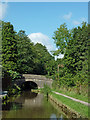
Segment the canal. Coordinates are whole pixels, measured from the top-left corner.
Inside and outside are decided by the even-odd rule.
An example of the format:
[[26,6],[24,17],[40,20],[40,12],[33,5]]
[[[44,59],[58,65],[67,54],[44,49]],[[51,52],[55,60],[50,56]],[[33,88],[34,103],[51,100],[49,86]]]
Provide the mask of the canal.
[[8,102],[5,104],[3,104],[2,109],[2,118],[47,118],[47,120],[52,120],[52,118],[56,118],[56,119],[53,120],[57,120],[57,118],[60,120],[64,119],[63,120],[65,119],[63,118],[67,118],[66,117],[62,111],[61,111],[59,107],[59,110],[53,102],[48,99],[42,94],[40,93],[36,93],[28,91],[23,92],[22,94],[15,96],[11,97],[9,101],[10,102]]

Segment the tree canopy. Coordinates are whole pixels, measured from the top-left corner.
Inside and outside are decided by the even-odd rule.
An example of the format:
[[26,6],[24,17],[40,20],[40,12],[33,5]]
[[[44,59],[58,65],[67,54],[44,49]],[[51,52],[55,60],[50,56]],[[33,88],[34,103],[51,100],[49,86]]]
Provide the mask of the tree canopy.
[[[60,84],[63,84],[68,86],[79,85],[86,83],[88,83],[87,77],[88,71],[88,30],[87,32],[88,27],[86,23],[84,22],[83,22],[81,27],[79,26],[76,28],[71,29],[73,30],[68,31],[65,25],[66,24],[61,25],[59,29],[58,27],[58,30],[53,33],[55,33],[53,38],[55,42],[58,49],[56,52],[55,50],[56,54],[58,50],[58,54],[63,53],[64,53],[63,64],[64,65],[63,70],[63,74],[61,75],[60,73]],[[62,69],[61,67],[60,69]]]
[[27,73],[32,74],[40,74],[45,75],[49,72],[46,70],[50,70],[48,69],[50,62],[50,61],[54,60],[54,59],[50,53],[48,51],[46,47],[39,43],[38,43],[34,45],[33,41],[32,43],[31,41],[25,33],[25,31],[24,30],[20,30],[18,33],[14,31],[14,29],[13,25],[9,22],[2,22],[2,59],[3,69],[10,72],[11,74],[11,70],[13,74],[13,72],[17,72],[21,74]]
[[[18,74],[25,74],[23,73],[34,74],[47,75],[52,77],[54,80],[56,86],[80,86],[84,84],[87,85],[88,83],[88,37],[88,27],[87,23],[83,22],[81,26],[76,27],[70,30],[69,31],[65,23],[63,24],[54,32],[53,39],[56,45],[57,49],[54,53],[54,55],[64,54],[64,56],[61,60],[60,58],[55,61],[54,57],[49,53],[46,47],[39,43],[35,44],[29,39],[24,30],[21,30],[17,33],[14,29],[13,25],[9,22],[3,22],[2,20],[2,26],[0,23],[0,34],[2,34],[2,48],[0,46],[0,52],[1,50],[2,49],[2,61],[3,71],[7,71],[4,73],[8,73],[7,72],[14,78],[16,78]],[[1,57],[0,55],[0,59],[1,61]]]

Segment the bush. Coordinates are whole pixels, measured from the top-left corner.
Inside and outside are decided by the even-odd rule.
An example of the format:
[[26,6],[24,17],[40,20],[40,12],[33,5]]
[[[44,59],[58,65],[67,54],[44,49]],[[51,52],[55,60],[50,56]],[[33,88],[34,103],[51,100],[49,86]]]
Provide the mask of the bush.
[[42,92],[46,95],[50,93],[51,93],[51,89],[48,85],[44,84],[44,89],[43,87]]
[[21,78],[21,76],[18,72],[10,70],[8,71],[10,75],[12,77],[12,81],[13,80],[20,78]]

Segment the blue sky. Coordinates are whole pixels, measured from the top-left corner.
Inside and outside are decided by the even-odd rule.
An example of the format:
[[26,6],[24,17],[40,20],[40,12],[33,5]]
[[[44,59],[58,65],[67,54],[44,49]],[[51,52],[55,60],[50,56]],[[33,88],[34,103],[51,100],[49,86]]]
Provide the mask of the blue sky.
[[71,29],[76,26],[81,25],[82,21],[88,21],[88,2],[45,2],[39,3],[41,2],[11,2],[2,4],[2,17],[4,21],[9,22],[14,25],[14,28],[17,32],[22,29],[23,30],[25,30],[27,35],[29,35],[29,36],[34,43],[39,42],[46,46],[49,51],[57,49],[56,48],[54,42],[54,41],[52,38],[54,31],[57,30],[58,27],[65,22],[67,25],[68,29]]

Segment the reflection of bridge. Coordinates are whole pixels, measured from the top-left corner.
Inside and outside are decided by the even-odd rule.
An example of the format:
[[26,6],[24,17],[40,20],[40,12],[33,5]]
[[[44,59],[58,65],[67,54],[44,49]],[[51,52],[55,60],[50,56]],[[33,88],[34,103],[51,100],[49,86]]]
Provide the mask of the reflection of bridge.
[[22,75],[24,76],[20,79],[17,79],[16,82],[16,84],[20,85],[19,86],[25,82],[30,81],[35,82],[37,84],[38,88],[43,88],[44,84],[46,84],[51,87],[52,85],[52,79],[46,78],[45,76],[41,75],[25,74]]
[[29,108],[30,106],[30,108],[35,107],[41,107],[41,106],[43,103],[42,104],[43,100],[43,96],[44,98],[43,94],[41,94],[37,93],[26,91],[22,93],[21,96],[17,97],[14,102],[19,103],[19,104],[22,103],[23,105],[24,106]]

